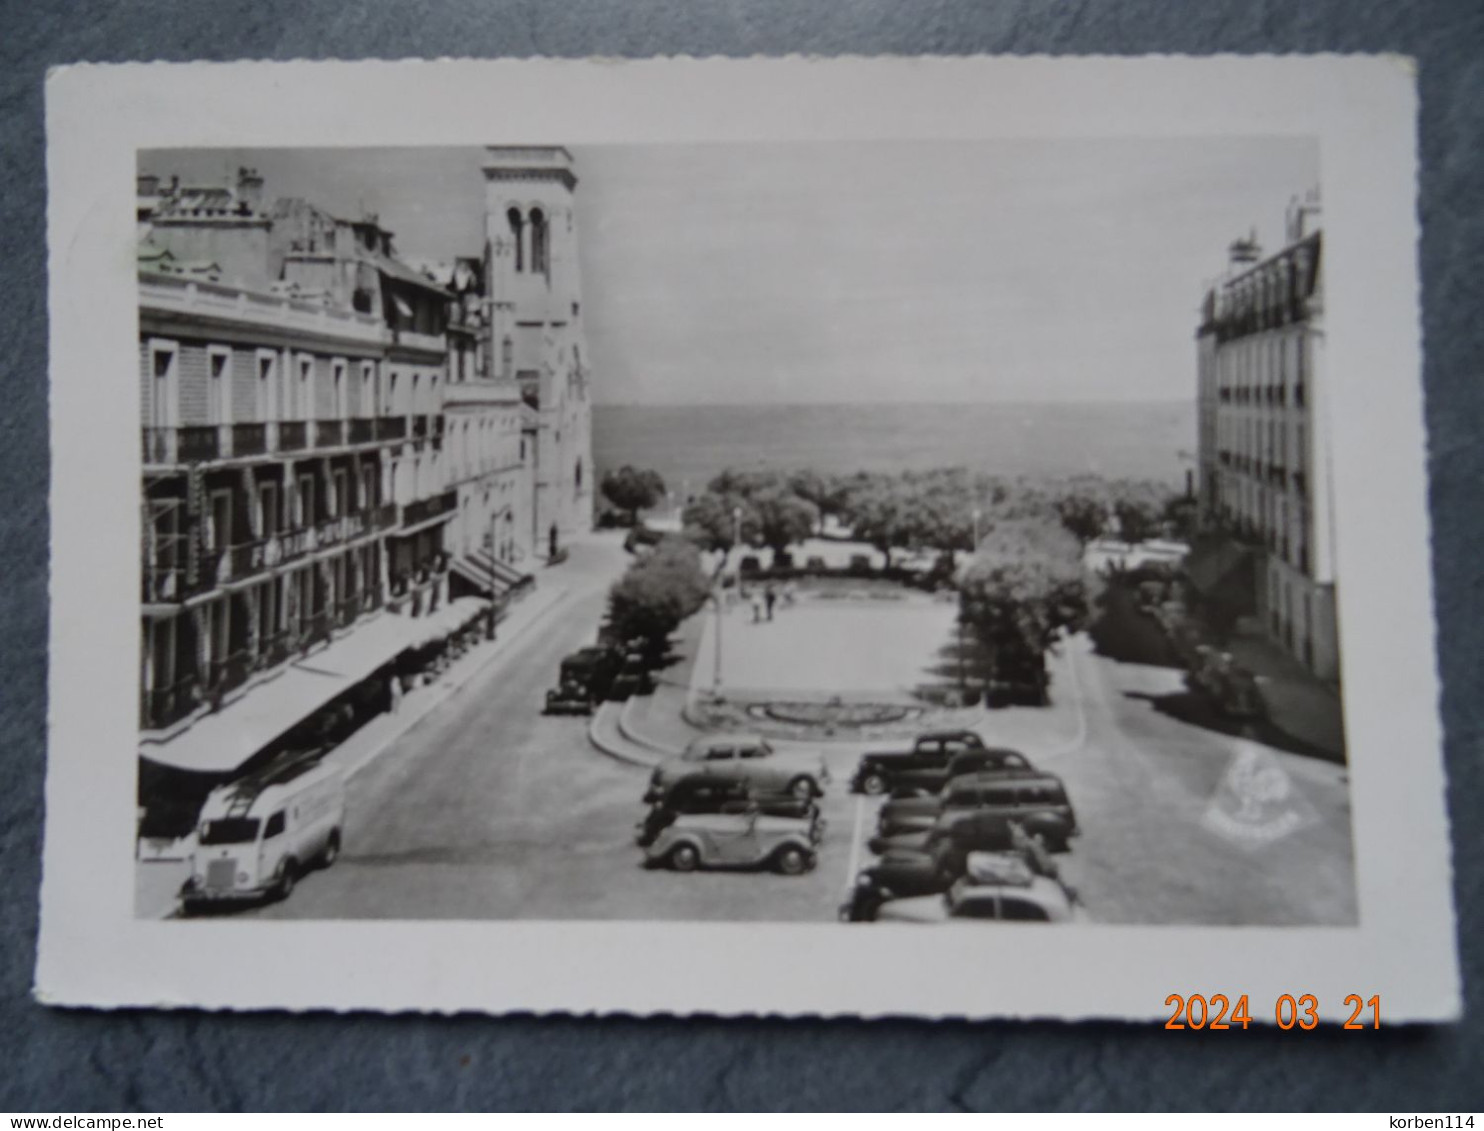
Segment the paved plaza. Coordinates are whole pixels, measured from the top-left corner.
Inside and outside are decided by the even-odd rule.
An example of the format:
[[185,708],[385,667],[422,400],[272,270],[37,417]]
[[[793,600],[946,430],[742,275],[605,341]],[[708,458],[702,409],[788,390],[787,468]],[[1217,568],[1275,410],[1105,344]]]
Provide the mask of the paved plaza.
[[[721,686],[729,693],[752,695],[771,690],[811,695],[840,694],[854,699],[903,697],[924,684],[943,683],[944,650],[952,647],[956,634],[957,603],[903,590],[861,590],[859,595],[827,597],[805,588],[793,604],[776,604],[772,619],[757,623],[747,602],[729,603],[721,619]],[[715,615],[707,617],[695,678],[708,689],[714,680],[717,627]]]

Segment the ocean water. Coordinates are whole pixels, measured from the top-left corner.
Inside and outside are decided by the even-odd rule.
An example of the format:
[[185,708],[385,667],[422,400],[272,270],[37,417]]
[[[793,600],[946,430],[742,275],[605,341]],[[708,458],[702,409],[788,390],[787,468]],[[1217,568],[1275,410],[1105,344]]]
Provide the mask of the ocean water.
[[951,404],[708,406],[599,405],[593,408],[593,456],[600,472],[628,463],[657,470],[677,499],[684,490],[694,494],[722,469],[815,469],[822,472],[887,471],[957,466],[1004,477],[1056,477],[1089,472],[1112,478],[1152,479],[1180,486],[1192,464],[1196,441],[1196,405],[1191,401],[1118,404]]

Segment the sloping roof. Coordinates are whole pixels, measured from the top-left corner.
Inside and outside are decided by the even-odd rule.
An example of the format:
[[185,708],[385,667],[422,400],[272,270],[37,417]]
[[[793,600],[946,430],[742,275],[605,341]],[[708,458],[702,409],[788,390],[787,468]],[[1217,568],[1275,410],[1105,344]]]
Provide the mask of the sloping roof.
[[419,286],[446,298],[452,298],[451,293],[442,285],[410,266],[396,259],[379,253],[362,251],[361,257],[370,262],[382,273],[397,280]]

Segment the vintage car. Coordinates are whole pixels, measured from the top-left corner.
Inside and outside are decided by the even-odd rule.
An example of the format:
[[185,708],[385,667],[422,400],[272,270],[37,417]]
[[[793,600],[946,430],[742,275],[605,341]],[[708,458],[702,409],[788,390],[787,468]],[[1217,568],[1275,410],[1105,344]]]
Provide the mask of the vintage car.
[[894,773],[891,794],[894,799],[929,797],[940,793],[950,781],[968,774],[995,772],[1011,774],[1033,774],[1038,772],[1023,754],[1015,750],[999,747],[961,750],[953,754],[946,765],[941,767],[919,767]]
[[1021,757],[1017,755],[1000,768],[954,777],[941,793],[893,798],[883,806],[878,816],[878,832],[884,836],[929,829],[944,813],[1018,804],[1025,800],[1019,793],[1006,794],[1001,787],[1014,781],[1047,779],[1060,783],[1056,776],[1035,770]]
[[1260,685],[1255,674],[1234,660],[1229,653],[1220,652],[1206,645],[1198,646],[1184,681],[1188,689],[1204,695],[1224,714],[1233,719],[1251,720],[1265,717],[1267,709]]
[[879,922],[928,923],[958,924],[976,921],[1063,923],[1085,919],[1074,893],[1058,881],[1040,875],[1028,874],[1023,878],[1001,879],[979,883],[972,874],[964,876],[943,893],[888,900],[877,908],[874,919]]
[[565,657],[560,663],[557,687],[547,692],[544,710],[547,714],[575,713],[588,714],[606,698],[623,659],[622,654],[607,646],[596,645],[583,648]]
[[895,850],[859,873],[848,900],[838,911],[842,921],[873,921],[878,908],[888,900],[945,892],[966,874],[976,876],[976,882],[987,882],[1008,867],[1018,874],[1026,872],[1059,880],[1059,870],[1055,862],[1039,843],[1028,836],[1017,834],[1013,825],[1009,843],[992,851],[964,851],[950,840],[937,840],[929,850]]
[[641,847],[647,847],[680,816],[724,812],[746,811],[746,806],[753,805],[764,815],[791,817],[815,821],[822,832],[824,823],[814,802],[785,793],[770,793],[759,790],[748,782],[692,776],[676,782],[661,797],[654,801],[636,828],[636,843]]
[[928,829],[873,837],[869,843],[871,851],[882,857],[896,850],[930,850],[940,841],[947,840],[960,851],[1003,850],[1013,846],[1016,827],[1054,851],[1066,851],[1070,837],[1078,834],[1075,815],[1058,778],[1042,777],[1007,781],[991,788],[996,791],[991,803],[972,810],[949,810],[940,815]]
[[851,791],[875,795],[883,794],[899,788],[917,788],[919,782],[926,786],[932,779],[929,775],[944,773],[958,754],[986,749],[984,742],[977,733],[967,730],[929,732],[918,736],[911,748],[906,750],[870,752],[863,755],[851,783]]
[[769,815],[758,806],[744,803],[717,813],[678,815],[645,849],[645,866],[666,866],[677,872],[689,872],[701,868],[731,868],[770,867],[786,875],[799,875],[815,866],[822,831],[817,819]]
[[645,800],[651,802],[658,799],[674,783],[685,778],[697,777],[746,782],[765,792],[787,792],[801,798],[822,796],[823,786],[829,779],[828,770],[821,755],[790,755],[777,752],[761,735],[740,733],[706,735],[693,740],[682,755],[661,763],[653,772]]

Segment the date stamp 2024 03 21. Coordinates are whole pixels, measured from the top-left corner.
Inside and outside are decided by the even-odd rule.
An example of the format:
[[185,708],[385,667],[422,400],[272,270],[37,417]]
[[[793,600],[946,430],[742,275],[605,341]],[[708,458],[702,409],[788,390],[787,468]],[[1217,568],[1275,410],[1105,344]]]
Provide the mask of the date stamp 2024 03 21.
[[[1249,995],[1244,993],[1233,998],[1223,993],[1181,995],[1172,993],[1165,998],[1165,1005],[1174,1010],[1163,1027],[1168,1030],[1215,1030],[1248,1029],[1254,1019],[1250,1012]],[[1280,994],[1273,1003],[1272,1021],[1281,1030],[1313,1030],[1320,1025],[1320,1003],[1315,994]],[[1365,998],[1358,993],[1344,996],[1343,1006],[1351,1011],[1339,1027],[1344,1030],[1379,1030],[1381,1026],[1381,999],[1379,994]]]

